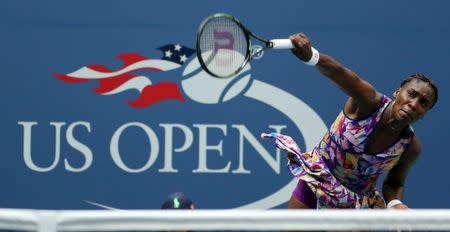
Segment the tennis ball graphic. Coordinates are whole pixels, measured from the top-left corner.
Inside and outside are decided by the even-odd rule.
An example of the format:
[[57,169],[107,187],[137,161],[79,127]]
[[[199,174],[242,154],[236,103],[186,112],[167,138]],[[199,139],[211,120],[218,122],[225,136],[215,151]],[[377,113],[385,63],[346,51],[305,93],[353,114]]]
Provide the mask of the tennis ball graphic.
[[[252,67],[248,64],[237,74],[229,78],[217,78],[212,76],[202,69],[197,58],[195,58],[188,63],[182,73],[183,77],[188,77],[181,82],[184,93],[191,99],[197,102],[207,104],[216,104],[220,102],[225,102],[239,95],[249,85],[251,78],[249,71]],[[237,56],[243,56],[239,53],[234,55]]]

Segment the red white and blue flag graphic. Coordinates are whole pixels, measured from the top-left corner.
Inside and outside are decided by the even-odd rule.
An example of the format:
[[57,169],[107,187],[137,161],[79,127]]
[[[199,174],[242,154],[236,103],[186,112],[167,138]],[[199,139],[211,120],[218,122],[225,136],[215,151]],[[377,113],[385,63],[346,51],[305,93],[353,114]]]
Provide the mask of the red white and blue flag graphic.
[[128,90],[137,89],[140,93],[139,97],[135,100],[128,101],[129,105],[135,107],[145,107],[161,101],[170,100],[186,101],[181,92],[176,82],[160,82],[154,83],[146,76],[135,74],[132,73],[139,70],[164,71],[169,71],[181,67],[196,50],[177,44],[170,44],[157,48],[163,52],[162,59],[150,59],[135,53],[127,53],[118,55],[117,58],[121,59],[123,63],[122,67],[117,70],[112,70],[102,65],[94,64],[83,67],[71,73],[65,74],[53,74],[59,79],[69,83],[77,83],[91,81],[95,80],[99,81],[99,86],[92,91],[102,95],[108,95],[117,94]]

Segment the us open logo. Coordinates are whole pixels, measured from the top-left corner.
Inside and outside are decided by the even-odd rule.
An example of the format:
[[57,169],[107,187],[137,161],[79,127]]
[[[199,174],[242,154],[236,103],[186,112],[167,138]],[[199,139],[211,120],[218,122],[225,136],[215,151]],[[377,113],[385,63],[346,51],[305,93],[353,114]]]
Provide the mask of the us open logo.
[[[325,124],[314,110],[297,97],[271,84],[260,81],[252,76],[250,63],[235,76],[225,79],[214,78],[202,69],[196,57],[192,58],[195,50],[179,44],[169,44],[159,48],[164,55],[159,59],[150,59],[141,55],[128,53],[116,56],[124,62],[121,68],[114,70],[102,65],[90,65],[82,67],[68,74],[54,74],[58,79],[71,84],[86,82],[98,81],[99,85],[92,91],[105,96],[118,94],[128,91],[139,91],[138,99],[128,99],[128,105],[137,108],[151,107],[164,101],[178,101],[182,104],[189,104],[193,102],[206,105],[220,105],[235,99],[244,98],[267,105],[289,118],[303,137],[305,145],[304,150],[312,150],[315,144],[323,135],[326,130]],[[121,170],[128,173],[142,173],[151,169],[159,154],[159,138],[151,128],[143,123],[131,122],[123,125],[116,129],[110,140],[110,155],[116,166]],[[132,127],[141,129],[147,136],[150,143],[150,154],[145,164],[137,168],[131,167],[125,162],[119,149],[120,138],[125,131]],[[277,150],[275,159],[272,157],[275,150],[267,151],[263,146],[258,133],[253,133],[244,125],[239,124],[230,126],[239,132],[239,163],[238,167],[230,172],[241,174],[251,174],[251,171],[246,169],[243,164],[244,150],[241,146],[244,141],[250,143],[258,154],[275,172],[279,172],[280,165],[285,166],[285,156]],[[260,196],[234,208],[254,208],[265,209],[275,207],[286,202],[289,198],[298,180],[292,178],[280,188],[275,189],[264,196]],[[164,145],[166,154],[163,168],[159,169],[158,173],[178,173],[171,163],[173,158],[172,151],[166,147],[173,148],[172,131],[176,128],[184,134],[185,140],[183,145],[173,149],[177,152],[185,151],[192,145],[193,135],[192,130],[180,123],[160,125],[167,131],[172,132],[165,135]],[[55,151],[55,158],[50,166],[43,167],[33,162],[31,147],[32,128],[37,122],[18,122],[23,126],[24,134],[24,158],[26,166],[30,169],[37,172],[48,172],[55,168],[60,158],[59,153]],[[75,139],[71,134],[75,127],[91,128],[88,122],[79,122],[69,125],[66,135],[67,140],[71,146],[81,152],[85,157],[85,162],[80,168],[71,167],[69,162],[65,160],[65,169],[72,172],[82,172],[88,170],[92,163],[92,151],[85,145]],[[229,165],[220,170],[215,170],[207,166],[206,159],[208,149],[213,149],[223,153],[221,145],[212,148],[205,143],[200,142],[198,167],[191,172],[209,175],[222,172],[229,172]],[[156,81],[151,78],[151,72],[168,72],[183,67],[181,81]],[[195,127],[200,131],[199,140],[208,138],[206,131],[212,125],[196,124]],[[49,123],[55,127],[56,134],[61,134],[62,123]],[[272,126],[273,131],[282,133],[283,126]],[[138,71],[150,71],[150,76],[135,73]],[[267,132],[268,127],[264,127],[259,132]],[[89,203],[97,204],[95,200],[87,199]],[[104,206],[114,208],[114,205]],[[214,127],[221,128],[220,124]]]

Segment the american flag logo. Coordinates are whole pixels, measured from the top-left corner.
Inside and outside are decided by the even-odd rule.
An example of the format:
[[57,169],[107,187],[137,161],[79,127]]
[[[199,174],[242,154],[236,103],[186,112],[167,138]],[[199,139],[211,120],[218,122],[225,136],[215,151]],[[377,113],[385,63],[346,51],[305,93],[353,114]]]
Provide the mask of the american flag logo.
[[145,76],[132,73],[141,70],[148,70],[162,72],[173,70],[183,66],[187,60],[196,50],[177,44],[169,44],[159,48],[163,53],[162,59],[150,59],[135,53],[129,53],[121,54],[116,57],[123,61],[122,67],[116,70],[112,70],[102,65],[94,64],[83,67],[71,73],[65,74],[55,74],[53,75],[64,82],[73,83],[78,83],[90,81],[99,81],[99,86],[92,90],[96,93],[103,95],[111,95],[134,89],[139,91],[140,95],[136,100],[129,100],[128,104],[133,107],[146,107],[159,102],[167,100],[177,100],[182,102],[186,101],[181,92],[176,82],[162,82],[152,83],[151,79]]

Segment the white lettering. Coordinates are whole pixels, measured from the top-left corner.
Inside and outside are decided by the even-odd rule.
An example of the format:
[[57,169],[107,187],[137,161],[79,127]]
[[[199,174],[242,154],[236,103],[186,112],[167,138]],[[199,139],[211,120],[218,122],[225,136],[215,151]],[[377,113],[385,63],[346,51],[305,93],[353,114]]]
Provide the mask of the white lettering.
[[230,162],[228,162],[224,168],[220,169],[209,169],[207,166],[207,150],[217,150],[222,157],[222,140],[216,145],[207,145],[207,132],[209,128],[215,128],[220,129],[226,136],[226,129],[227,129],[226,125],[212,124],[194,124],[193,126],[199,128],[199,151],[198,168],[192,171],[195,173],[228,173],[230,166]]
[[[252,173],[248,170],[244,168],[244,137],[256,150],[261,156],[277,174],[280,174],[280,150],[276,149],[276,156],[275,160],[270,154],[261,144],[258,139],[255,138],[249,131],[245,125],[231,125],[239,131],[239,167],[231,172],[234,173],[247,174]],[[273,129],[277,132],[280,133],[282,129],[287,128],[283,125],[278,126],[274,125],[268,126]]]
[[159,169],[159,172],[166,172],[177,173],[178,171],[179,170],[173,168],[173,152],[172,154],[173,146],[173,128],[178,128],[182,130],[184,134],[185,138],[185,142],[184,143],[181,147],[177,148],[175,148],[175,152],[181,152],[185,151],[192,145],[193,141],[193,134],[191,130],[186,126],[181,124],[160,124],[160,126],[164,128],[165,134],[164,158],[164,167],[161,169]]
[[55,127],[55,156],[52,164],[48,167],[40,167],[35,164],[32,159],[31,151],[32,131],[33,126],[39,124],[36,122],[27,122],[19,121],[18,124],[23,126],[24,130],[23,145],[23,153],[24,161],[27,167],[34,171],[41,172],[48,172],[55,168],[59,161],[60,157],[60,153],[61,127],[66,124],[63,122],[50,122],[50,126],[51,125]]
[[[249,131],[249,129],[243,124],[235,124],[231,125],[239,134],[238,138],[226,136],[228,127],[226,124],[193,124],[192,126],[198,129],[197,135],[198,141],[198,154],[189,154],[194,158],[198,157],[198,165],[196,169],[192,170],[193,173],[220,173],[249,174],[253,172],[246,167],[248,149],[243,145],[249,143],[275,173],[280,174],[280,150],[276,149],[270,152],[262,145],[262,141]],[[129,173],[138,173],[143,172],[151,168],[155,163],[159,154],[159,140],[157,134],[148,125],[138,122],[130,122],[120,126],[112,135],[109,146],[110,154],[113,161],[119,168]],[[195,136],[191,128],[182,124],[176,124],[162,123],[158,125],[163,129],[164,135],[159,137],[164,139],[164,161],[161,168],[157,170],[160,173],[177,173],[180,171],[174,165],[174,153],[186,152],[192,147]],[[54,170],[58,164],[61,156],[61,131],[66,122],[50,122],[50,125],[54,127],[55,135],[55,140],[54,144],[55,150],[54,157],[50,165],[37,164],[32,158],[32,136],[33,126],[38,125],[38,122],[32,121],[19,121],[18,124],[23,126],[23,158],[26,166],[30,169],[37,172],[48,172]],[[127,128],[132,130],[132,128],[144,131],[148,139],[150,148],[148,158],[142,166],[137,167],[131,167],[125,163],[123,158],[128,152],[119,150],[120,138]],[[65,134],[67,142],[71,147],[80,152],[84,159],[83,163],[77,166],[68,158],[64,158],[64,169],[70,172],[81,172],[85,171],[91,167],[94,159],[94,155],[92,151],[86,144],[81,142],[79,138],[75,138],[75,129],[80,127],[84,128],[89,133],[91,133],[91,123],[83,121],[78,121],[69,125]],[[227,142],[238,141],[239,145],[228,150],[238,156],[237,164],[233,166],[234,170],[230,170],[232,162],[224,158],[223,149],[223,144]],[[287,127],[284,125],[269,125],[269,128],[279,133]],[[214,154],[220,157],[210,157]],[[210,140],[216,139],[215,143]],[[177,144],[173,143],[177,140]],[[254,160],[253,156],[250,160]]]
[[[142,123],[136,122],[131,122],[123,125],[118,129],[115,132],[112,137],[110,145],[110,150],[111,156],[116,165],[123,170],[130,173],[137,173],[142,172],[146,170],[151,167],[156,160],[159,152],[159,143],[156,135],[152,129],[146,125]],[[142,128],[147,135],[150,143],[150,150],[149,159],[143,167],[136,169],[129,168],[122,160],[119,150],[119,143],[120,137],[124,130],[131,126]]]
[[80,167],[79,168],[75,168],[71,166],[67,159],[64,159],[64,163],[66,170],[73,172],[80,172],[84,171],[88,169],[92,163],[93,159],[93,155],[91,150],[85,145],[81,143],[74,137],[73,132],[74,128],[79,125],[84,126],[90,134],[91,130],[90,123],[88,122],[76,122],[71,124],[70,124],[66,132],[66,137],[67,141],[72,147],[81,152],[82,155],[84,156],[85,160],[84,164]]

